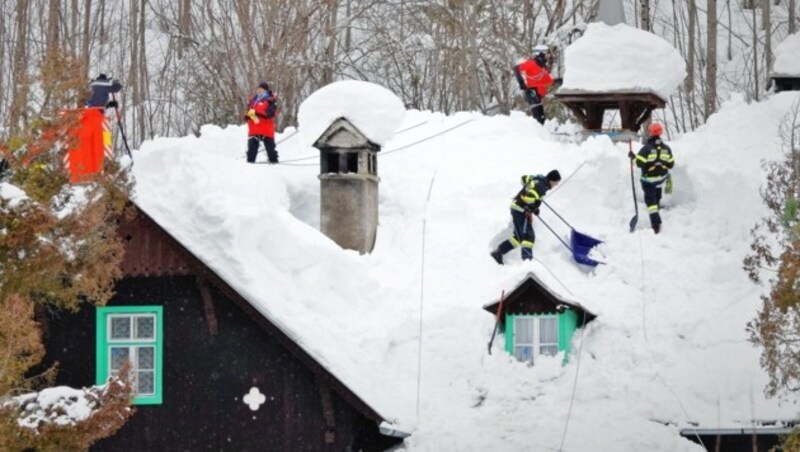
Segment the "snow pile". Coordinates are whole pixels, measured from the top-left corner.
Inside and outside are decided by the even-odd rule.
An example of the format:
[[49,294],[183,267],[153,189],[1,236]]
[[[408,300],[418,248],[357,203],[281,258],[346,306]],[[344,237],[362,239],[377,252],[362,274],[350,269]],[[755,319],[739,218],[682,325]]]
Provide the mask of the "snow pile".
[[686,65],[679,53],[671,44],[654,34],[622,24],[611,26],[601,23],[592,23],[587,26],[585,33],[565,50],[565,71],[561,90],[597,92],[613,91],[632,92],[652,92],[665,100],[681,84],[686,76]]
[[401,100],[389,90],[376,84],[362,81],[349,80],[332,83],[316,91],[300,105],[298,113],[299,129],[305,145],[310,147],[322,135],[335,120],[343,117],[347,119],[372,142],[382,146],[387,142],[402,123],[405,113],[405,108]]
[[794,76],[800,76],[800,32],[791,35],[784,39],[777,47],[775,51],[775,60],[773,68],[773,75]]
[[15,185],[3,181],[0,185],[0,198],[8,201],[10,206],[14,207],[22,201],[29,199],[26,193],[21,189]]
[[[698,451],[703,449],[679,436],[679,428],[695,421],[702,427],[721,427],[755,419],[784,419],[796,416],[796,409],[762,397],[767,378],[759,363],[759,351],[750,345],[745,327],[759,309],[762,289],[751,284],[740,266],[749,249],[751,226],[767,211],[757,195],[764,179],[759,162],[781,156],[778,125],[800,94],[786,92],[756,104],[733,98],[699,130],[669,142],[676,156],[675,192],[663,200],[663,232],[653,235],[639,190],[639,230],[629,234],[627,225],[633,213],[628,146],[598,136],[579,144],[558,143],[524,114],[488,117],[475,113],[439,114],[410,110],[385,148],[404,150],[380,155],[380,223],[374,252],[363,256],[341,249],[319,232],[319,152],[294,139],[278,145],[285,159],[309,159],[309,166],[247,164],[241,157],[246,147],[246,127],[203,127],[200,137],[148,141],[140,151],[135,165],[136,203],[384,418],[414,432],[404,445],[409,450],[558,450],[568,423],[563,451],[621,450]],[[485,351],[495,318],[481,307],[516,286],[530,272],[599,317],[575,334],[569,364],[561,367],[561,356],[541,359],[533,368],[517,362],[501,351],[505,338],[496,338],[492,356]],[[576,265],[569,250],[536,219],[535,261],[522,263],[517,250],[506,255],[506,266],[497,266],[487,253],[510,234],[508,206],[523,174],[545,173],[555,167],[565,177],[561,184],[547,195],[546,201],[575,228],[604,241],[600,251],[606,264],[591,270]],[[544,206],[540,216],[564,239],[570,231]]]
[[37,393],[26,394],[13,398],[8,404],[20,407],[21,413],[18,419],[18,424],[23,427],[35,430],[46,425],[56,425],[60,426],[73,425],[90,417],[98,407],[102,395],[105,390],[105,386],[97,386],[81,389],[76,389],[64,386],[45,389]]

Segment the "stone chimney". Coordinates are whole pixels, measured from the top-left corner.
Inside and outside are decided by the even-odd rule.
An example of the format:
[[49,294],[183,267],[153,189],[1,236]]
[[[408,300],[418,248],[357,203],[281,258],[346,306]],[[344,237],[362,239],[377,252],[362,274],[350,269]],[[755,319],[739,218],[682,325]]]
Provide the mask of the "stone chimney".
[[345,118],[337,118],[322,134],[313,145],[321,151],[320,160],[321,216],[320,227],[322,232],[343,248],[355,250],[362,254],[369,253],[373,250],[376,238],[378,221],[378,194],[377,157],[380,147],[371,141],[349,121]]

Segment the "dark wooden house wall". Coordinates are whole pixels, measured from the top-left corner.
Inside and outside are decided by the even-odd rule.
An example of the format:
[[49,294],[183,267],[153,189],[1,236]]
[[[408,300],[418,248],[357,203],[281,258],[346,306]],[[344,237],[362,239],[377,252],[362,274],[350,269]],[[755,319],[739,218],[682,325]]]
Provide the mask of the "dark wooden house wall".
[[800,91],[800,77],[776,77],[772,79],[775,84],[775,92],[790,91]]
[[155,226],[153,221],[138,210],[136,215],[121,223],[118,232],[125,244],[125,251],[121,265],[121,269],[124,275],[131,276],[187,275],[193,273],[192,260],[184,249],[162,229]]
[[682,436],[696,443],[700,444],[699,439],[702,440],[702,444],[708,452],[714,452],[718,451],[729,452],[769,452],[781,444],[780,436],[772,434],[751,435],[751,434],[697,435],[682,433]]
[[[329,391],[334,423],[333,444],[326,444],[326,418],[323,408],[323,393],[328,389],[313,372],[278,343],[230,300],[214,288],[209,288],[216,320],[216,335],[212,332],[200,291],[194,276],[164,276],[160,277],[128,277],[117,283],[117,293],[109,305],[162,305],[164,318],[163,405],[135,407],[137,412],[116,435],[97,444],[93,450],[126,451],[134,450],[167,451],[230,450],[243,451],[381,450],[391,445],[392,439],[380,435],[376,422],[365,417],[334,392]],[[59,362],[58,384],[80,387],[94,384],[95,366],[94,358],[95,346],[94,309],[85,309],[77,314],[54,314],[48,323],[46,341],[48,363]],[[241,399],[254,385],[266,396],[266,402],[253,412]]]

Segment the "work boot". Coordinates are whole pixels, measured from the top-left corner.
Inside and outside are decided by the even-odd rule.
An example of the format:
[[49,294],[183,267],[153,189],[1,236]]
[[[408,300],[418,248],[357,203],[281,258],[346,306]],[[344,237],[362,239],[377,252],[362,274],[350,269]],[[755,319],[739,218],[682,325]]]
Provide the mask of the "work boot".
[[655,234],[659,234],[661,225],[660,224],[656,224],[652,226]]
[[503,265],[503,256],[499,249],[496,249],[490,253],[490,255],[499,265]]

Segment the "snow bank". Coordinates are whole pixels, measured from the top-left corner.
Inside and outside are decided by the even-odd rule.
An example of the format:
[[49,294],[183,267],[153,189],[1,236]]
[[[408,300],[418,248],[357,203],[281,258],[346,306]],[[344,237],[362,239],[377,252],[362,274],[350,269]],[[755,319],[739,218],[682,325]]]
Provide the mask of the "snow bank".
[[342,117],[346,118],[372,142],[382,146],[387,142],[402,123],[406,111],[401,100],[390,91],[376,84],[362,81],[349,80],[332,83],[316,91],[300,105],[298,115],[299,128],[304,144],[310,147],[335,120]]
[[777,47],[775,51],[775,60],[773,68],[773,75],[796,76],[800,76],[800,32],[791,35],[784,39]]
[[654,34],[622,24],[611,26],[601,23],[592,23],[587,26],[585,33],[565,50],[565,71],[561,90],[568,91],[574,90],[594,92],[603,91],[653,92],[664,100],[680,85],[686,76],[685,62],[677,51],[666,41]]

